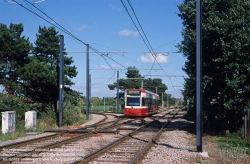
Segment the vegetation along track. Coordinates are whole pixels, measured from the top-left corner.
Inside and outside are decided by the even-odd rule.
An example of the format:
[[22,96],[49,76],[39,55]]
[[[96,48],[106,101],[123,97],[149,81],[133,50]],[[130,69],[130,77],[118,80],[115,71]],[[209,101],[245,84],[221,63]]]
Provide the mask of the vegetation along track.
[[109,121],[108,117],[104,114],[105,118],[92,125],[89,125],[81,128],[70,130],[50,130],[47,132],[56,132],[47,136],[40,137],[33,139],[6,145],[0,146],[1,155],[0,159],[0,163],[9,163],[21,161],[35,161],[35,159],[43,157],[42,153],[52,151],[53,153],[58,151],[54,149],[61,147],[63,145],[69,145],[73,142],[76,142],[83,139],[87,140],[87,139],[91,137],[97,133],[114,133],[110,129],[123,124],[127,122],[133,120],[126,120],[123,118],[116,117],[115,114],[116,119]]
[[[172,118],[168,119],[168,121],[163,123],[156,119],[155,119],[151,122],[137,129],[132,132],[125,135],[111,143],[87,155],[86,155],[72,163],[72,164],[81,163],[138,163],[148,151],[150,148],[156,141],[160,136],[163,131],[163,130],[171,121],[175,116],[178,112],[175,112]],[[166,112],[163,116],[159,117],[159,119],[164,117],[170,112]]]

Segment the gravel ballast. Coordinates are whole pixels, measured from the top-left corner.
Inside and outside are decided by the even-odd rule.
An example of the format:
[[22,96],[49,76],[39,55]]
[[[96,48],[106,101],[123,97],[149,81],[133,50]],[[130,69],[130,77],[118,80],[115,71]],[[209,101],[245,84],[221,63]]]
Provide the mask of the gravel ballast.
[[[193,135],[182,129],[185,125],[189,123],[189,122],[183,119],[182,116],[177,116],[170,124],[165,130],[162,135],[157,142],[149,151],[142,161],[143,164],[153,164],[157,163],[161,164],[166,163],[188,163],[188,158],[199,156],[198,152],[191,151],[191,144],[189,140]],[[114,140],[113,136],[106,136],[102,139],[98,137],[93,137],[87,141],[81,141],[71,144],[78,146],[73,146],[76,151],[74,152],[60,152],[62,153],[66,153],[72,157],[70,161],[65,161],[65,158],[59,159],[60,155],[56,152],[51,151],[49,154],[43,153],[45,155],[40,154],[41,158],[40,160],[35,160],[31,163],[39,162],[47,157],[50,157],[51,161],[47,159],[46,163],[65,163],[74,161],[74,158],[78,159],[81,155],[79,154],[82,146],[82,151],[82,155],[86,155],[87,151],[85,154],[86,149],[90,149],[90,152],[94,150],[101,145],[103,145],[99,143],[105,143],[105,142]],[[102,115],[91,114],[91,120],[80,126],[85,126],[93,124],[99,121],[104,118]],[[15,142],[30,139],[35,137],[39,137],[46,134],[42,134],[40,135],[30,136],[26,137],[22,137],[15,140],[8,142]],[[68,147],[67,145],[67,149],[71,149]],[[66,149],[63,146],[62,149]],[[75,154],[75,157],[71,154]]]

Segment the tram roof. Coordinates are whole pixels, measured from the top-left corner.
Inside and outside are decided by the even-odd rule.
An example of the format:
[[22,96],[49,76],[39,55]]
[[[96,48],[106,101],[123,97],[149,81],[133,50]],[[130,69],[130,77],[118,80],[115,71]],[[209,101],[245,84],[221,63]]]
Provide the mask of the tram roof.
[[134,91],[132,90],[136,91],[140,91],[144,93],[149,93],[150,94],[159,96],[159,95],[153,92],[149,91],[145,89],[141,89],[129,88],[130,89],[126,89],[125,92],[130,91]]

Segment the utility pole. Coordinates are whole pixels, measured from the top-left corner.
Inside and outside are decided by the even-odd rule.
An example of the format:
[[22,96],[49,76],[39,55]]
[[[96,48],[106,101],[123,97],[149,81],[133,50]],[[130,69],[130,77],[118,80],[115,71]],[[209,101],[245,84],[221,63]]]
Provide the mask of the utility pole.
[[162,110],[164,106],[163,97],[163,91],[162,93]]
[[105,96],[104,98],[104,112],[105,110]]
[[60,128],[63,124],[63,92],[64,76],[64,53],[63,55],[64,47],[64,36],[62,35],[60,35],[60,53],[59,70],[59,126]]
[[197,0],[196,3],[196,130],[197,148],[197,152],[202,152],[202,142],[203,124],[203,118],[202,99],[202,90],[201,92],[202,84],[202,0]]
[[167,93],[167,107],[169,107],[169,97]]
[[158,92],[162,94],[161,99],[162,97],[162,110],[164,106],[163,101],[163,93],[165,92]]
[[[91,74],[89,74],[89,104],[90,104],[89,110],[90,109],[88,114],[90,113],[93,104],[92,104],[92,100],[91,100]],[[92,105],[91,104],[92,104]]]
[[117,108],[116,112],[118,113],[119,109],[119,71],[117,71],[117,86],[116,84],[117,92],[117,97],[116,101],[117,99],[116,103],[117,107],[115,108]]
[[86,44],[86,120],[90,119],[89,118],[89,102],[90,104],[89,99],[89,85],[90,87],[89,78],[89,44]]

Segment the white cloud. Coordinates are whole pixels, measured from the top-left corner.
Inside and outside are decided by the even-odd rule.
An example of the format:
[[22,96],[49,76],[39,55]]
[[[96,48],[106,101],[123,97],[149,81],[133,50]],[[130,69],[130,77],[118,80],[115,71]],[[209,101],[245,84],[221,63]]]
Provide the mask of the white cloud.
[[104,69],[109,69],[111,67],[104,65],[100,65],[99,68]]
[[109,7],[114,10],[121,11],[121,8],[119,8],[112,4],[109,4]]
[[85,25],[80,25],[82,26],[75,26],[72,28],[78,31],[80,31],[84,29],[89,28]]
[[119,32],[118,31],[118,35],[125,36],[129,36],[136,37],[140,34],[139,33],[138,31],[131,31],[126,29],[124,30],[123,30]]
[[117,68],[120,67],[115,64],[112,64],[111,68],[112,67],[113,68]]
[[111,67],[108,65],[102,65],[98,66],[98,69],[108,69],[108,70],[112,69],[116,69],[123,68],[121,66],[116,64],[112,64]]
[[161,54],[157,54],[157,57],[156,58],[159,63],[167,63],[168,61],[168,56],[163,55]]
[[[147,54],[147,55],[142,56],[139,58],[139,62],[140,61],[144,63],[152,63],[156,60],[155,59],[151,54]],[[158,63],[167,63],[168,59],[168,57],[161,54],[156,54],[156,59]]]

